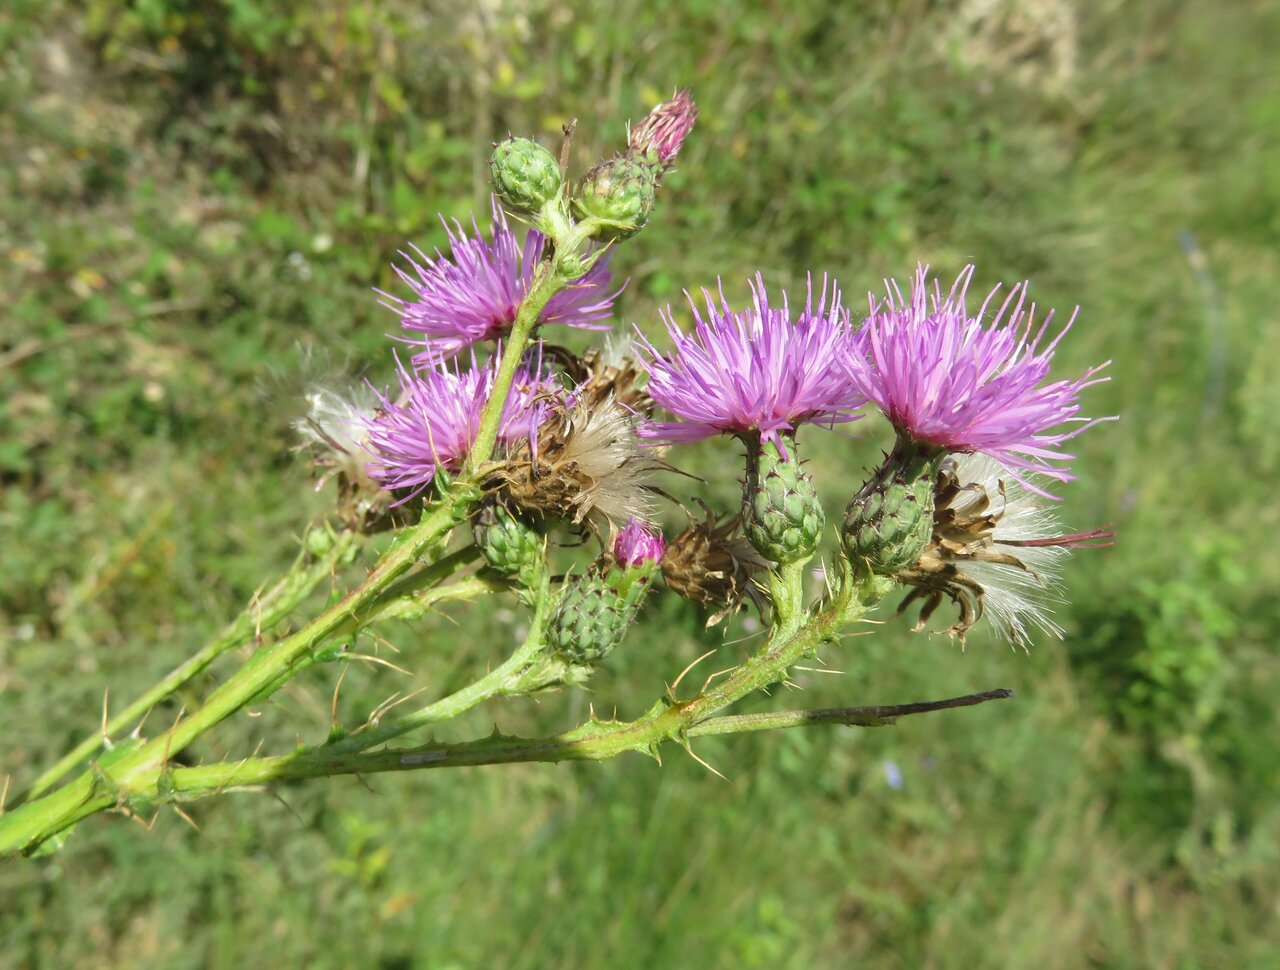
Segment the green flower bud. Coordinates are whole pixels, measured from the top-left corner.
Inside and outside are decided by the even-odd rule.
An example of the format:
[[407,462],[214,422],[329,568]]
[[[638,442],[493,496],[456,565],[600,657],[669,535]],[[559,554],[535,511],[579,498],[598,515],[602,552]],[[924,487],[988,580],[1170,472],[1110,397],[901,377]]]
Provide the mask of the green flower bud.
[[607,577],[589,573],[566,584],[549,627],[548,640],[553,649],[573,664],[597,664],[620,644],[636,615],[650,584],[648,575],[636,575],[643,571],[635,570],[629,575],[612,575]]
[[632,153],[617,156],[596,165],[583,175],[574,190],[573,205],[578,217],[599,219],[608,224],[595,234],[603,240],[622,240],[638,232],[645,224],[654,207],[659,168],[654,162],[641,155]]
[[499,505],[486,505],[476,515],[473,521],[473,535],[476,543],[488,565],[504,576],[512,579],[527,590],[535,586],[544,561],[542,536],[525,521]]
[[524,213],[536,213],[561,190],[562,175],[559,163],[549,150],[530,139],[510,137],[495,146],[490,159],[491,176],[495,190],[504,205],[512,211]]
[[795,441],[788,441],[789,460],[783,460],[777,446],[770,442],[749,444],[744,499],[744,533],[759,555],[780,564],[785,564],[809,558],[815,552],[825,525],[825,514],[819,502],[810,477],[803,469],[796,450]]
[[842,544],[845,554],[854,565],[863,565],[877,575],[891,576],[914,565],[931,540],[934,522],[934,485],[944,451],[899,438],[898,444],[873,476],[853,498],[847,507],[842,532]]
[[331,551],[336,543],[336,538],[331,530],[324,527],[317,527],[310,530],[304,538],[304,544],[309,554],[317,558],[322,557]]

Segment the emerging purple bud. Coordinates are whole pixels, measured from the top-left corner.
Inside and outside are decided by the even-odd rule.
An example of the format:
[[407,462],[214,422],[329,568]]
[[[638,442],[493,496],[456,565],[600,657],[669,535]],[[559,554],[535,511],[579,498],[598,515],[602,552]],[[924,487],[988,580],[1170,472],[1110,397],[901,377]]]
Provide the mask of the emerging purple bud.
[[671,99],[659,104],[636,126],[628,130],[628,145],[633,152],[656,158],[665,174],[670,167],[697,119],[697,107],[686,90],[677,90]]
[[619,563],[625,568],[636,568],[658,563],[665,553],[666,543],[660,531],[652,529],[640,519],[632,517],[616,538],[614,545],[614,554]]

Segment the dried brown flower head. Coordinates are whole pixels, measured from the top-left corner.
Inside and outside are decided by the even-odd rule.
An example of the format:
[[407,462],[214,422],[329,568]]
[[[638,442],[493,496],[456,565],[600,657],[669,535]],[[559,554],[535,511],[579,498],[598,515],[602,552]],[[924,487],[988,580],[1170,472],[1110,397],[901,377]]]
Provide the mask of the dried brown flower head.
[[614,523],[627,521],[630,517],[649,519],[654,509],[653,491],[646,478],[662,464],[648,451],[640,448],[635,432],[636,417],[608,397],[598,402],[579,397],[571,404],[553,403],[550,416],[539,428],[536,440],[517,444],[490,477],[487,487],[513,508],[544,518],[560,518],[581,526],[595,513]]
[[590,407],[598,407],[611,400],[628,412],[647,417],[652,415],[654,404],[646,389],[648,375],[636,359],[625,352],[625,346],[611,340],[606,340],[604,347],[591,347],[580,358],[563,347],[549,347],[543,352],[557,360],[574,386],[574,400],[583,401]]
[[999,630],[1013,643],[1024,647],[1030,626],[1060,638],[1063,630],[1050,619],[1048,602],[1061,601],[1055,590],[1062,563],[1072,548],[1109,545],[1114,533],[1100,529],[1075,534],[1060,534],[1056,514],[1010,477],[1000,463],[981,455],[952,455],[945,460],[936,478],[933,538],[915,564],[895,577],[913,588],[898,609],[900,613],[917,600],[923,601],[916,631],[922,630],[945,596],[958,606],[959,618],[945,632],[961,640],[989,610]]
[[769,564],[755,551],[746,539],[736,534],[741,524],[739,516],[720,521],[707,510],[704,521],[695,522],[669,542],[661,563],[662,575],[667,586],[681,596],[714,610],[706,625],[711,627],[738,610],[744,598],[749,597],[759,605],[759,592],[752,575]]

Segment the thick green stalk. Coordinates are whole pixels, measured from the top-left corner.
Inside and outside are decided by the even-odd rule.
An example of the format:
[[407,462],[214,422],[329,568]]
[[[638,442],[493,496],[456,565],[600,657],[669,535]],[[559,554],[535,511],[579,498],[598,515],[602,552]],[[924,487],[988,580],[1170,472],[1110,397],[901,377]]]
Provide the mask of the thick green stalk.
[[530,288],[518,312],[510,332],[506,337],[492,393],[481,415],[480,426],[469,457],[469,466],[474,469],[489,459],[494,449],[503,412],[517,368],[544,308],[551,298],[565,285],[565,281],[554,273],[552,262],[543,262],[538,265]]
[[560,238],[551,241],[547,259],[539,264],[505,341],[492,393],[482,412],[479,429],[468,460],[468,467],[473,470],[490,459],[496,443],[502,415],[516,370],[547,304],[559,291],[586,273],[599,255],[588,252],[590,238],[599,225],[598,220],[588,219],[562,231]]
[[462,520],[476,499],[477,489],[459,480],[447,496],[391,547],[362,584],[303,628],[259,652],[225,682],[195,711],[174,723],[171,729],[111,763],[109,771],[96,767],[57,790],[0,816],[0,856],[30,849],[89,814],[163,788],[170,758],[217,724],[251,702],[319,644],[378,601],[386,590],[435,546]]
[[[185,769],[151,765],[149,777],[139,770],[131,778],[128,792],[138,805],[150,807],[158,800],[199,797],[229,788],[289,779],[431,767],[456,766],[528,761],[601,760],[630,751],[654,753],[665,740],[687,741],[691,730],[740,698],[782,679],[793,664],[836,639],[845,625],[856,619],[883,592],[879,586],[857,587],[848,583],[825,610],[788,632],[777,628],[762,650],[709,690],[686,702],[669,697],[636,721],[603,723],[594,720],[564,734],[544,739],[507,739],[499,737],[457,745],[435,745],[399,750],[337,752],[306,749],[287,755]],[[0,855],[16,851],[54,835],[89,814],[130,802],[101,784],[53,818],[24,819],[19,827],[9,821],[11,816],[0,817]]]
[[357,536],[345,531],[336,538],[329,550],[308,563],[309,556],[304,553],[281,579],[248,607],[216,638],[206,644],[123,709],[107,719],[97,734],[87,737],[34,780],[26,795],[27,799],[35,798],[47,791],[63,776],[103,748],[108,739],[131,726],[156,706],[193,680],[224,654],[249,642],[262,628],[271,628],[288,616],[324,579],[332,575],[337,566],[353,547]]

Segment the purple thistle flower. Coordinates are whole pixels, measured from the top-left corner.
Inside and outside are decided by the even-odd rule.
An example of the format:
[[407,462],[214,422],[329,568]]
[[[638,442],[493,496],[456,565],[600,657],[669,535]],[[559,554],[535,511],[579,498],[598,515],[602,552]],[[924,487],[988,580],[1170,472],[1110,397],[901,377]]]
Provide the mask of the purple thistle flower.
[[653,529],[640,519],[632,516],[616,538],[614,545],[614,554],[619,563],[625,568],[634,568],[658,563],[663,557],[666,547],[665,539],[659,530]]
[[[490,241],[485,240],[473,216],[474,235],[467,236],[457,221],[452,228],[443,220],[452,250],[447,258],[438,250],[432,259],[415,246],[411,248],[416,257],[402,252],[409,269],[394,267],[396,274],[415,292],[415,299],[403,299],[379,291],[383,305],[400,314],[402,328],[422,336],[407,341],[422,348],[412,359],[417,368],[451,357],[481,340],[501,338],[510,328],[544,251],[545,236],[531,228],[520,247],[501,207],[494,201]],[[544,310],[540,321],[594,330],[609,330],[610,326],[597,322],[610,318],[613,302],[622,289],[608,293],[611,275],[608,269],[609,254],[602,255],[585,275],[552,298]]]
[[[487,364],[463,371],[454,363],[439,362],[413,373],[397,360],[400,393],[396,401],[375,389],[379,405],[373,417],[365,421],[368,433],[367,449],[373,458],[366,466],[370,477],[387,489],[414,489],[406,501],[428,487],[439,469],[457,471],[478,435],[481,413],[493,386],[500,355],[495,355]],[[551,378],[539,376],[541,367],[518,369],[500,421],[498,439],[506,444],[533,438],[547,411],[543,398],[560,390]]]
[[[1056,346],[1074,322],[1076,313],[1047,345],[1040,347],[1053,316],[1053,311],[1034,329],[1034,303],[1024,310],[1028,284],[1015,284],[986,326],[981,322],[1000,289],[995,287],[972,318],[964,303],[974,266],[965,267],[945,297],[936,279],[930,288],[927,267],[919,266],[908,301],[893,281],[887,282],[888,298],[882,305],[871,296],[871,311],[845,364],[852,385],[880,408],[900,432],[913,440],[960,452],[979,452],[989,455],[1011,470],[1037,473],[1062,482],[1073,479],[1065,467],[1056,466],[1074,458],[1058,447],[1098,421],[1078,417],[1080,390],[1107,379],[1094,377],[1108,362],[1093,368],[1077,379],[1045,383]],[[1018,477],[1021,485],[1050,498],[1030,478]],[[1072,430],[1052,430],[1077,421],[1085,424]]]
[[671,99],[659,104],[636,126],[628,129],[628,147],[639,154],[656,156],[664,172],[670,167],[697,120],[697,107],[686,90],[677,90]]
[[718,304],[705,289],[706,319],[689,296],[695,326],[687,335],[678,328],[669,308],[662,316],[676,349],[664,358],[642,334],[637,343],[650,378],[647,389],[655,403],[684,420],[673,422],[650,422],[640,427],[639,436],[655,443],[689,443],[720,433],[756,432],[787,454],[778,432],[791,432],[802,422],[833,423],[854,421],[865,399],[847,380],[840,361],[848,355],[852,332],[836,286],[831,286],[829,303],[826,277],[816,307],[810,279],[806,304],[793,323],[785,294],[781,308],[771,307],[759,273],[751,284],[753,303],[749,310],[734,314],[721,291]]

